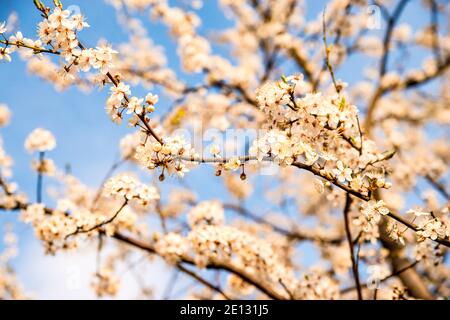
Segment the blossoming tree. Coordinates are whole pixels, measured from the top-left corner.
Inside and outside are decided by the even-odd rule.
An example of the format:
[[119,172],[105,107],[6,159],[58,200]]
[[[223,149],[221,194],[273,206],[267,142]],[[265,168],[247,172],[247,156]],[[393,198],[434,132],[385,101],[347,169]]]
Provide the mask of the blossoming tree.
[[[305,21],[305,0],[219,0],[219,5],[234,24],[212,38],[197,31],[202,18],[195,13],[202,1],[192,1],[179,7],[166,0],[110,0],[121,22],[130,34],[128,43],[112,46],[103,41],[95,45],[84,43],[80,36],[89,25],[82,14],[69,11],[60,1],[34,1],[36,13],[41,15],[37,37],[10,30],[7,22],[0,24],[0,60],[24,59],[30,72],[61,91],[72,86],[83,90],[98,87],[109,92],[105,114],[118,125],[128,125],[130,133],[120,141],[121,160],[113,165],[100,189],[94,189],[60,168],[50,157],[57,141],[51,132],[39,127],[30,133],[24,147],[33,155],[32,168],[37,172],[36,195],[25,195],[15,184],[11,169],[12,160],[1,147],[0,204],[3,214],[15,214],[31,227],[49,255],[93,245],[100,254],[104,243],[108,243],[110,256],[100,259],[91,285],[99,296],[114,296],[122,286],[115,267],[138,251],[143,251],[148,265],[156,257],[198,284],[187,295],[201,298],[340,299],[432,299],[450,296],[449,269],[445,262],[450,244],[449,192],[445,181],[450,155],[445,135],[450,118],[449,97],[450,36],[444,33],[442,21],[450,14],[446,1],[425,0],[420,3],[406,0],[331,0],[316,19]],[[177,46],[183,72],[197,74],[196,81],[184,81],[167,65],[163,51],[156,48],[144,27],[139,12],[148,12],[151,18],[166,25]],[[9,262],[17,240],[9,229],[5,234],[6,245],[0,261],[0,298],[20,298],[24,296]],[[232,198],[197,200],[203,186],[187,187],[190,172],[206,166],[215,168],[206,178],[221,182]],[[349,86],[336,75],[356,53],[373,59],[374,65],[367,64],[363,80]],[[419,47],[428,53],[421,66],[411,69],[392,64],[392,56],[401,56]],[[423,29],[399,23],[406,7],[418,5],[428,21]],[[57,179],[62,188],[51,205],[42,201],[46,179]],[[367,35],[368,9],[378,10],[381,37]],[[300,256],[303,243],[308,243],[316,257],[311,266],[305,267]],[[247,204],[250,197],[272,204],[276,209],[265,213]],[[142,97],[132,95],[133,87],[158,88],[159,98],[153,91]],[[10,112],[6,106],[0,106],[0,125],[8,125]],[[159,187],[174,179],[181,187],[164,192]],[[421,206],[409,207],[406,198],[414,191]],[[135,172],[118,172],[122,163],[134,164]],[[156,113],[161,99],[170,102],[171,108]],[[217,46],[226,46],[230,54],[218,54]],[[159,226],[148,223],[150,215],[161,221]]]

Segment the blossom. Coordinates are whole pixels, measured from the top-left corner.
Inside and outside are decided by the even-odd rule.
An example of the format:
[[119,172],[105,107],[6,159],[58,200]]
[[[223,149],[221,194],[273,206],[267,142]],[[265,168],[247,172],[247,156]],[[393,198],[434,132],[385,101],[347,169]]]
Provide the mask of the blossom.
[[281,260],[280,252],[276,252],[274,247],[265,241],[250,233],[235,227],[224,225],[211,225],[203,223],[192,229],[188,236],[190,246],[198,256],[195,263],[200,267],[204,267],[208,262],[223,259],[227,260],[233,255],[236,262],[268,279],[272,279],[276,281],[287,276],[287,273]]
[[343,162],[339,160],[338,162],[337,160],[337,168],[333,169],[332,171],[336,178],[339,182],[352,181],[352,170],[349,168],[344,166]]
[[361,211],[369,222],[375,223],[375,224],[379,222],[381,215],[385,215],[389,214],[389,210],[385,205],[384,201],[382,200],[377,201],[375,200],[371,200],[367,202],[366,202],[361,205]]
[[92,66],[93,66],[95,59],[95,54],[94,49],[90,48],[88,49],[81,50],[81,51],[77,58],[77,64],[78,68],[82,71],[85,72],[89,71]]
[[387,231],[389,235],[393,240],[398,242],[404,246],[405,244],[405,240],[403,236],[403,232],[399,230],[398,224],[394,221],[390,220],[388,223],[387,227]]
[[260,162],[265,157],[272,156],[281,165],[289,165],[296,161],[297,157],[303,154],[306,150],[310,151],[310,156],[313,157],[313,150],[295,136],[288,136],[286,133],[279,130],[270,130],[261,136],[262,137],[254,141],[249,151],[251,155],[253,155],[257,157]]
[[3,60],[8,61],[6,62],[11,62],[11,58],[10,53],[11,55],[11,49],[9,48],[0,48],[0,61]]
[[414,249],[414,256],[417,261],[424,261],[426,265],[430,266],[435,266],[442,262],[443,256],[441,248],[434,243],[429,239],[424,240],[426,241],[418,242]]
[[9,39],[9,42],[14,43],[22,43],[24,42],[24,38],[22,32],[18,31],[15,35],[11,35]]
[[109,180],[104,184],[105,193],[110,196],[119,196],[124,198],[127,200],[132,200],[138,202],[139,204],[146,205],[154,201],[155,200],[159,199],[159,195],[155,187],[143,184],[134,178],[128,175],[120,175]]
[[[136,148],[135,158],[140,164],[149,169],[154,169],[158,167],[164,168],[163,172],[167,172],[170,174],[176,173],[180,177],[184,176],[184,172],[188,172],[188,168],[182,163],[182,158],[185,157],[194,156],[195,154],[190,144],[186,142],[184,136],[177,135],[166,138],[163,144],[156,141],[152,141],[149,139],[145,145],[141,145]],[[164,175],[162,174],[159,179],[164,179]]]
[[184,163],[180,163],[175,166],[175,170],[176,174],[181,178],[184,177],[185,173],[189,172],[189,170]]
[[288,86],[279,81],[275,82],[268,81],[256,91],[256,97],[259,108],[271,108],[275,107],[279,105],[285,105],[290,101],[290,97],[287,91]]
[[53,135],[50,131],[40,128],[38,128],[31,132],[28,136],[25,142],[25,147],[27,151],[31,152],[36,151],[43,152],[53,150],[56,146],[56,141]]
[[223,223],[224,219],[224,210],[220,202],[216,201],[204,201],[192,208],[188,215],[188,221],[190,226],[194,227],[201,224],[205,224],[218,225]]
[[225,165],[224,164],[225,169],[234,171],[238,169],[241,165],[241,162],[239,158],[237,157],[233,157],[229,159]]
[[27,206],[26,210],[23,210],[21,216],[22,221],[28,223],[34,220],[38,220],[42,218],[44,216],[45,212],[44,210],[45,208],[44,204],[38,203],[34,203],[36,204],[31,204]]
[[101,73],[105,74],[109,72],[110,68],[114,65],[112,64],[113,56],[113,55],[119,53],[110,47],[105,45],[103,45],[98,47],[94,50],[95,56],[95,60],[92,66],[96,69],[100,69]]
[[89,27],[89,24],[85,21],[85,17],[83,15],[79,14],[76,14],[72,16],[73,27],[78,31],[80,31],[84,29],[85,28]]
[[127,105],[127,114],[133,113],[138,114],[142,114],[144,110],[143,105],[143,99],[140,99],[136,97],[131,97]]
[[418,235],[421,236],[425,238],[429,238],[433,240],[435,240],[439,237],[444,238],[446,237],[447,231],[445,226],[442,222],[437,219],[429,217],[431,218],[427,220],[428,221],[418,223],[419,228],[422,229],[417,232]]
[[440,219],[430,212],[424,211],[420,209],[412,209],[407,211],[407,213],[416,215],[416,219],[419,230],[417,233],[418,236],[422,238],[429,238],[435,241],[438,237],[445,238],[450,234],[450,230],[443,219]]
[[52,159],[45,159],[41,161],[37,160],[33,160],[32,165],[33,169],[41,174],[44,174],[50,176],[54,175],[56,172],[56,166],[53,161]]
[[156,95],[149,93],[145,98],[145,100],[147,104],[146,111],[150,113],[155,111],[155,109],[154,105],[158,102],[158,95]]
[[186,34],[180,38],[179,43],[178,52],[182,59],[183,69],[189,72],[198,72],[207,66],[207,62],[209,61],[208,56],[211,50],[209,42],[203,37]]
[[176,233],[171,232],[165,235],[164,237],[157,241],[155,248],[157,252],[161,254],[168,262],[172,263],[176,263],[182,256],[182,255],[186,253],[188,249],[187,243],[182,236]]
[[69,10],[63,10],[59,7],[55,7],[54,12],[49,15],[48,20],[50,25],[55,28],[62,26],[68,29],[72,29],[73,25],[72,21],[69,20],[70,12]]
[[122,82],[120,82],[117,86],[113,86],[110,88],[111,94],[112,92],[111,98],[119,102],[124,100],[125,96],[132,94],[129,86]]
[[158,95],[155,95],[151,93],[150,93],[146,95],[145,100],[147,104],[151,105],[155,105],[158,101]]
[[431,213],[429,212],[419,210],[421,209],[417,210],[411,209],[406,212],[406,213],[410,214],[414,214],[417,217],[427,217],[431,216]]

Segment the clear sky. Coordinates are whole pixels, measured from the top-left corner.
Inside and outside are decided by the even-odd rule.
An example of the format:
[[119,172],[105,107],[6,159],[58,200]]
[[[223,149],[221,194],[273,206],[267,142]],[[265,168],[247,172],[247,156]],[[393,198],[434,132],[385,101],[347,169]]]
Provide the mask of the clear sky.
[[[104,109],[107,91],[99,92],[95,90],[88,94],[83,93],[76,89],[58,92],[49,84],[27,73],[24,61],[14,54],[13,63],[0,63],[0,102],[8,105],[13,113],[11,124],[0,131],[4,141],[6,152],[15,158],[14,171],[14,180],[18,182],[21,189],[34,198],[36,177],[30,168],[31,155],[27,154],[23,147],[24,139],[35,127],[43,127],[52,131],[57,138],[57,148],[48,155],[62,168],[69,163],[73,173],[88,185],[97,186],[118,154],[118,140],[132,130],[125,125],[119,126],[112,123],[106,115]],[[94,253],[87,250],[75,257],[52,258],[42,257],[42,249],[34,238],[31,228],[23,224],[16,224],[16,229],[20,234],[20,254],[16,261],[20,276],[24,278],[24,284],[32,284],[30,289],[47,297],[77,297],[88,293],[84,291],[66,292],[61,290],[60,281],[67,278],[67,265],[88,265],[87,270],[91,270],[94,263]],[[114,45],[126,40],[126,35],[117,24],[114,10],[102,0],[64,0],[64,5],[77,4],[87,18],[91,28],[84,30],[81,35],[84,43],[94,46],[100,38],[105,38]],[[0,0],[0,21],[5,21],[11,12],[17,12],[19,19],[19,28],[26,37],[34,38],[36,34],[36,25],[41,19],[30,0]],[[205,176],[205,169],[199,169],[191,174],[187,182],[194,181],[201,186],[198,191],[201,198],[207,199],[222,196],[223,189],[210,172]],[[206,34],[230,24],[217,7],[215,1],[205,1],[205,5],[200,12],[203,22],[201,32]],[[179,65],[173,41],[169,39],[167,31],[160,25],[152,24],[145,18],[149,34],[157,44],[165,46],[170,65],[179,70]],[[345,70],[338,72],[338,76],[349,83],[359,80],[355,75],[360,75],[361,66],[371,62],[366,57],[356,56]],[[418,0],[412,0],[415,4],[408,6],[403,19],[416,26],[428,22],[417,7]],[[307,1],[309,8],[307,18],[316,17],[323,8],[325,1]],[[421,53],[417,52],[410,57],[409,66],[417,65],[420,61]],[[16,220],[13,214],[9,214],[0,216],[0,224]],[[169,107],[169,102],[161,98],[157,109],[162,110]],[[43,279],[54,279],[49,282]]]

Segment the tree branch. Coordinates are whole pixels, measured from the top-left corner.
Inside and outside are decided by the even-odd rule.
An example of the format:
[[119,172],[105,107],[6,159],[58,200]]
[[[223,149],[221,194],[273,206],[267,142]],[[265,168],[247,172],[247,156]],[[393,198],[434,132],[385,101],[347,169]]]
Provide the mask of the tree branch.
[[349,247],[351,260],[352,264],[352,270],[355,283],[357,289],[358,299],[359,300],[363,300],[362,295],[360,282],[358,269],[357,264],[355,258],[354,250],[354,246],[351,234],[350,227],[349,214],[351,207],[352,200],[349,194],[347,192],[346,197],[345,206],[343,214],[344,214],[345,228],[348,243]]
[[[288,298],[284,295],[279,293],[266,283],[257,278],[256,276],[238,268],[231,263],[229,263],[222,261],[214,261],[216,262],[211,262],[204,268],[209,269],[215,269],[224,270],[229,272],[238,276],[250,284],[254,286],[269,297],[276,300],[284,300]],[[134,239],[124,235],[120,233],[116,233],[112,237],[118,240],[140,249],[144,250],[150,253],[157,254],[155,248],[150,244],[145,243],[139,240]],[[185,263],[191,265],[195,265],[194,260],[190,257],[184,256],[180,258],[180,262]]]

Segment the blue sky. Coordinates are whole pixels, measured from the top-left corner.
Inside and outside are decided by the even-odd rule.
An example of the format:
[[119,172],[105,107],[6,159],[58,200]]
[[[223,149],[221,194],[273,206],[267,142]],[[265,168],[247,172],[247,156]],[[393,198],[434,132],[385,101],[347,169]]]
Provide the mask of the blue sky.
[[[13,113],[11,124],[0,131],[5,143],[5,149],[14,159],[14,180],[18,182],[21,189],[25,191],[33,198],[36,178],[30,167],[31,155],[27,154],[23,146],[24,139],[35,127],[43,127],[52,131],[57,138],[57,148],[48,155],[62,168],[69,163],[73,173],[88,185],[97,186],[118,154],[118,140],[126,134],[132,132],[126,125],[118,126],[112,123],[106,115],[104,109],[107,92],[94,90],[88,95],[76,89],[70,89],[61,93],[54,90],[52,86],[26,72],[24,62],[15,55],[11,64],[0,63],[0,102],[8,105]],[[105,38],[114,45],[127,40],[126,34],[117,23],[113,8],[100,0],[63,1],[65,5],[74,4],[80,6],[82,12],[87,18],[91,28],[84,30],[81,35],[83,42],[89,46],[94,46],[100,38]],[[31,228],[19,223],[15,228],[21,233],[20,246],[22,253],[17,260],[18,269],[26,279],[32,281],[32,289],[42,290],[43,283],[36,280],[36,275],[27,273],[31,258],[52,259],[42,257],[42,252],[34,252],[41,250],[34,239]],[[13,10],[19,15],[20,29],[26,37],[35,37],[37,24],[41,19],[30,1],[1,0],[0,22],[6,19]],[[210,168],[196,170],[188,176],[187,184],[200,186],[197,191],[203,199],[222,197],[224,189],[215,178]],[[151,24],[143,14],[149,34],[155,42],[165,47],[170,65],[179,71],[179,65],[173,41],[169,39],[167,30],[158,24]],[[205,1],[205,7],[199,12],[204,22],[200,31],[204,34],[230,25],[213,1]],[[358,55],[350,61],[346,69],[338,72],[338,77],[350,83],[359,80],[361,66],[370,63],[367,57]],[[428,23],[428,17],[424,18],[421,10],[417,6],[416,0],[413,5],[408,6],[403,19],[417,26]],[[325,1],[307,1],[310,9],[307,14],[308,19],[317,16],[323,8]],[[417,51],[411,56],[408,66],[419,67],[423,52]],[[157,109],[164,111],[171,103],[167,100],[161,99]],[[15,221],[13,214],[1,215],[0,224],[9,221]],[[258,209],[257,198],[250,201]],[[137,89],[135,93],[144,93],[143,89]],[[170,180],[167,185],[177,184]],[[190,79],[187,75],[182,75],[185,79]],[[262,184],[264,179],[257,179]],[[379,31],[369,31],[375,34]]]

